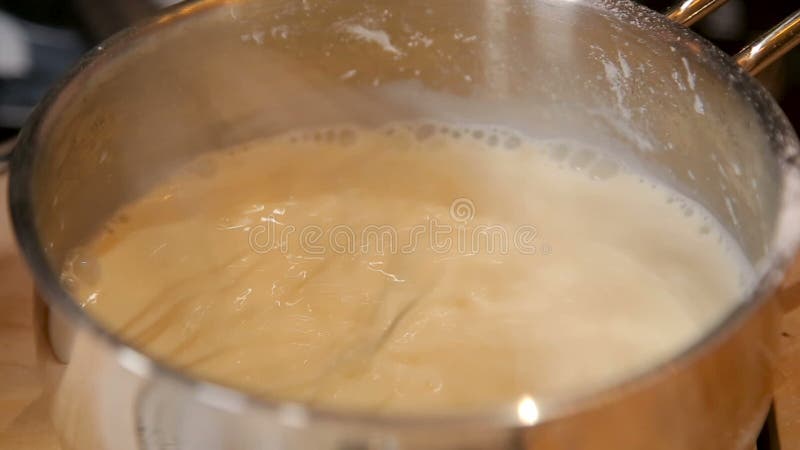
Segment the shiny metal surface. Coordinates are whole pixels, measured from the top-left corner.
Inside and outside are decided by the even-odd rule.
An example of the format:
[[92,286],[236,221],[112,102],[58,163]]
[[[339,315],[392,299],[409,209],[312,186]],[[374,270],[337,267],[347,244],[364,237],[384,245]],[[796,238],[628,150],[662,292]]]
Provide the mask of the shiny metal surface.
[[667,18],[679,24],[687,27],[692,25],[717,9],[727,2],[727,0],[684,0],[671,8],[666,13]]
[[739,65],[752,74],[756,74],[789,51],[800,43],[800,9],[768,32],[750,44],[736,55],[734,58]]
[[[10,200],[14,230],[43,298],[59,313],[59,324],[69,323],[77,330],[54,407],[54,419],[67,450],[334,449],[399,449],[674,450],[749,449],[765,416],[771,393],[771,358],[777,335],[775,303],[767,301],[797,247],[800,194],[797,137],[771,96],[728,57],[687,29],[627,0],[448,0],[421,5],[413,0],[208,0],[179,5],[150,21],[121,33],[97,49],[42,103],[22,133],[11,161]],[[534,421],[513,403],[497,411],[432,417],[392,417],[325,410],[276,399],[264,400],[187,376],[129,346],[84,313],[59,283],[60,263],[69,251],[91,236],[114,211],[199,154],[292,128],[347,122],[367,126],[422,117],[510,126],[535,137],[573,139],[612,150],[704,205],[733,234],[762,278],[756,290],[700,341],[675,358],[594,396],[548,401],[532,398],[538,414]]]
[[[768,32],[758,38],[734,56],[734,60],[745,70],[754,75],[761,71],[800,43],[800,9]],[[687,27],[692,25],[717,9],[728,0],[685,0],[666,11],[666,17],[674,22]]]

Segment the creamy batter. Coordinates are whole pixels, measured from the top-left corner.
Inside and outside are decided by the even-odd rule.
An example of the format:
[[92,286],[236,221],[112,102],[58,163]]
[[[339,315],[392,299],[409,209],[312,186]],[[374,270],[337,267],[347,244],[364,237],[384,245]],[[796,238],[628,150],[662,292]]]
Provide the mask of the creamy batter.
[[396,124],[373,130],[344,127],[297,132],[200,157],[138,201],[123,208],[94,240],[75,252],[65,265],[62,279],[92,315],[148,353],[190,373],[269,398],[290,399],[331,407],[381,412],[422,413],[488,408],[528,396],[553,398],[585,393],[628,378],[682,351],[731,310],[753,278],[738,248],[705,210],[678,193],[635,172],[609,156],[575,144],[531,141],[507,129],[427,124]]

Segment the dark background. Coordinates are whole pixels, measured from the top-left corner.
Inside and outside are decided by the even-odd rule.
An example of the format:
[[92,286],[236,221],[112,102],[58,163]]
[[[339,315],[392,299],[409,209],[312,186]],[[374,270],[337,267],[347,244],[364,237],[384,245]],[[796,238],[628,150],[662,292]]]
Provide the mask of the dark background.
[[[33,67],[25,76],[7,77],[0,76],[0,142],[13,136],[24,121],[25,116],[49,86],[67,70],[83,52],[123,26],[148,15],[177,0],[0,0],[0,13],[11,15],[26,32],[33,45]],[[723,7],[693,27],[697,31],[731,54],[743,47],[748,41],[769,29],[800,6],[799,0],[730,0]],[[800,48],[794,50],[758,77],[779,101],[796,128],[800,128]],[[643,4],[660,11],[665,10],[672,2],[665,0],[641,0]]]

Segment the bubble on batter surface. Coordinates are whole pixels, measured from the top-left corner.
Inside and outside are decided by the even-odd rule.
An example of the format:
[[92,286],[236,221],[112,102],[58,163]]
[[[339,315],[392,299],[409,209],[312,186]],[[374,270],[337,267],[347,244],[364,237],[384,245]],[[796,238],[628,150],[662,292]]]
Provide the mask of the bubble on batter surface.
[[344,128],[339,131],[338,136],[340,144],[344,146],[350,146],[354,145],[357,141],[357,135],[356,131],[350,128]]
[[570,148],[566,144],[562,143],[554,143],[550,145],[548,153],[553,160],[557,162],[561,162],[565,161],[570,153]]
[[591,177],[597,180],[607,180],[612,178],[620,172],[620,165],[615,161],[603,158],[598,161],[590,167],[588,172]]
[[217,171],[217,163],[212,158],[202,157],[191,163],[188,168],[189,172],[202,178],[209,178],[215,175]]
[[519,136],[513,135],[515,136],[510,136],[505,140],[504,144],[504,148],[510,150],[516,149],[520,147],[522,144],[522,140]]
[[325,140],[325,141],[329,143],[333,143],[336,141],[337,133],[335,129],[329,129],[324,132]]
[[576,170],[583,170],[587,168],[597,157],[596,153],[588,149],[584,149],[574,154],[570,159],[569,162],[570,167]]
[[421,142],[426,140],[432,137],[436,132],[436,126],[432,124],[426,123],[419,126],[416,130],[415,136],[417,141]]

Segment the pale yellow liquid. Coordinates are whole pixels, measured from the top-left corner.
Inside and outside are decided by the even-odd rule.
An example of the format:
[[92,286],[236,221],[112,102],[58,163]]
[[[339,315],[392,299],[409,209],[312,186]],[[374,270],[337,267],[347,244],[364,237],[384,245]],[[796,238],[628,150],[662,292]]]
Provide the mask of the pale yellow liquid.
[[[733,307],[749,284],[750,274],[739,251],[707,212],[681,195],[635,173],[606,156],[568,145],[531,142],[502,130],[399,124],[373,131],[340,128],[287,135],[201,158],[138,201],[122,209],[108,228],[67,262],[63,277],[90,314],[150,354],[192,374],[270,398],[296,400],[329,407],[403,413],[442,412],[494,407],[524,396],[555,398],[585,393],[621,381],[670,358],[696,341]],[[368,226],[392,226],[386,241],[381,249]],[[319,239],[303,242],[300,233],[315,225]],[[432,237],[432,226],[449,226],[451,231]],[[481,227],[493,226],[493,249]]]

